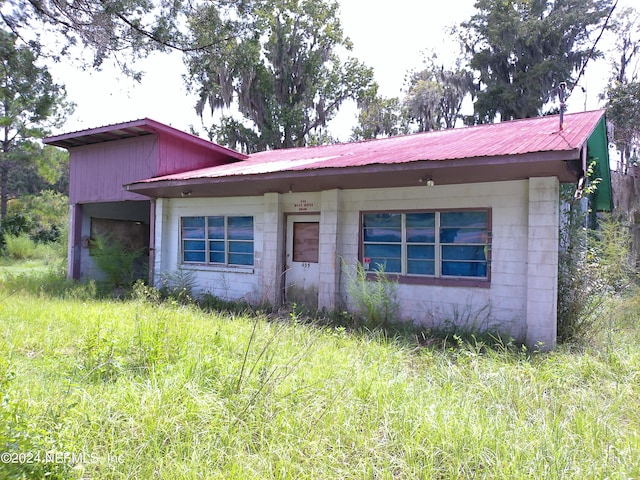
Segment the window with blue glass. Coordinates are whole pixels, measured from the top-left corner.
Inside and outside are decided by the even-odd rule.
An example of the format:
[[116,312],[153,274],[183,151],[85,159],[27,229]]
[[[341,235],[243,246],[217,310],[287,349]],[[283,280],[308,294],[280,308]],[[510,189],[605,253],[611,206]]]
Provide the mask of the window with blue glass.
[[254,262],[254,240],[253,217],[249,216],[198,216],[196,217],[182,217],[181,222],[181,232],[183,259],[183,263],[202,263],[230,265],[252,266]]
[[418,276],[440,278],[488,278],[489,224],[489,212],[485,210],[465,210],[461,211],[396,212],[362,213],[362,250],[364,263],[371,270],[378,270],[382,269],[386,272],[409,276]]

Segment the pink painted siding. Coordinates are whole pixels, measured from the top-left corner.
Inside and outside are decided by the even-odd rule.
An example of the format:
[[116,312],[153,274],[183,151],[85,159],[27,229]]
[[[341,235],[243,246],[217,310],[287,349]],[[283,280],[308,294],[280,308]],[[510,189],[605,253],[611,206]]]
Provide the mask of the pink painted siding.
[[235,158],[228,150],[206,141],[186,134],[177,135],[172,131],[160,130],[156,133],[70,147],[70,203],[105,202],[128,200],[140,200],[146,198],[142,195],[126,191],[122,186],[148,178],[216,166],[240,160],[238,153]]
[[153,135],[118,141],[95,144],[71,149],[70,154],[70,190],[69,195],[71,204],[97,202],[106,202],[126,200],[139,200],[147,198],[141,195],[125,191],[122,186],[127,183],[153,176],[158,156],[158,145],[157,136]]
[[157,169],[153,176],[159,176],[188,171],[203,168],[217,166],[230,162],[230,156],[222,152],[218,152],[213,150],[207,145],[198,144],[186,138],[174,136],[166,136],[161,134],[159,144]]

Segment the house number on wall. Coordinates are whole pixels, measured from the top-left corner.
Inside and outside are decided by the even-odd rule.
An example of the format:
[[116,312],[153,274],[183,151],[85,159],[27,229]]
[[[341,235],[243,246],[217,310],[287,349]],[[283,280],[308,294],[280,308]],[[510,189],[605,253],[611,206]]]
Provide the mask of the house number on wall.
[[307,262],[303,262],[305,263],[302,263],[302,268],[306,269],[310,268],[311,264]]

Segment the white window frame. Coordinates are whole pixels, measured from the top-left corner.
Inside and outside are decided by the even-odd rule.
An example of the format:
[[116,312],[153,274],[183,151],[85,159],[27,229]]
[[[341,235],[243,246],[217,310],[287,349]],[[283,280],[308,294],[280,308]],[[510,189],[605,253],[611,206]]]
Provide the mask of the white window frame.
[[[239,267],[252,268],[255,264],[255,217],[251,215],[186,215],[180,217],[180,260],[183,265],[201,265]],[[252,224],[252,240],[242,240],[230,239],[228,225],[230,218],[245,218],[243,217],[251,218]],[[251,243],[251,255],[252,261],[250,264],[238,263],[230,263],[229,259],[233,253],[229,246],[234,243]],[[205,221],[204,226],[204,238],[184,238],[184,227],[183,223],[184,219],[190,219],[203,217]],[[203,241],[205,245],[204,253],[205,261],[193,261],[185,260],[185,241]],[[218,218],[223,218],[223,238],[219,239],[212,239],[208,237],[209,225],[209,218],[213,217]],[[210,262],[210,241],[219,241],[224,243],[224,262]]]

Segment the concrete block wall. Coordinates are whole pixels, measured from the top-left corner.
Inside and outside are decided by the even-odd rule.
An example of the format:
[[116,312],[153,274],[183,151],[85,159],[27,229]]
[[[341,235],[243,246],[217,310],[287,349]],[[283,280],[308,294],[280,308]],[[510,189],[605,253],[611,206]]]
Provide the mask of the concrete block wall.
[[[160,236],[156,238],[156,252],[162,252],[156,258],[156,265],[154,283],[159,285],[164,274],[174,272],[181,263],[180,226],[180,218],[184,216],[243,215],[252,215],[254,219],[254,267],[215,266],[182,264],[183,271],[194,272],[196,276],[196,283],[194,287],[197,292],[207,292],[222,298],[240,300],[258,303],[268,299],[264,296],[275,295],[272,280],[265,284],[263,273],[263,265],[265,261],[270,268],[277,267],[277,258],[265,242],[265,234],[269,242],[274,241],[274,227],[270,223],[265,232],[265,197],[242,197],[218,199],[198,198],[172,199],[164,199],[156,204],[156,231]],[[274,216],[273,210],[278,206],[277,197],[268,197],[271,214],[268,218],[271,222]]]
[[318,291],[318,307],[331,311],[336,309],[337,301],[340,261],[340,253],[338,249],[338,242],[340,227],[339,221],[342,207],[340,202],[342,191],[334,188],[334,190],[325,191],[321,193],[319,248],[320,269]]
[[544,349],[551,349],[555,347],[557,334],[557,292],[558,270],[559,222],[559,184],[557,178],[531,178],[529,182],[527,278],[527,327],[526,338],[527,344],[533,346],[541,343]]
[[353,269],[358,259],[360,215],[361,211],[376,211],[428,209],[438,210],[453,209],[486,208],[490,210],[492,240],[490,284],[481,287],[399,284],[398,293],[402,319],[418,324],[435,325],[451,322],[461,327],[498,329],[532,345],[540,341],[551,347],[555,345],[557,277],[558,209],[558,182],[555,178],[429,187],[423,186],[392,189],[335,190],[310,193],[270,193],[263,196],[216,199],[206,198],[159,200],[156,206],[157,224],[156,277],[175,268],[180,259],[180,217],[199,215],[254,215],[255,266],[251,268],[238,268],[188,265],[183,268],[196,272],[199,289],[228,299],[266,300],[278,305],[283,281],[284,222],[286,214],[320,213],[318,306],[330,310],[351,307],[346,291],[346,276],[342,269],[342,259]]
[[[489,288],[477,287],[415,285],[399,284],[398,293],[402,317],[417,324],[432,325],[452,323],[473,328],[499,328],[507,334],[523,341],[526,331],[527,280],[527,249],[528,181],[511,181],[455,186],[416,187],[400,189],[376,189],[342,192],[343,208],[341,235],[339,241],[343,258],[354,266],[357,259],[360,211],[430,209],[438,210],[449,209],[487,208],[491,210],[492,245],[491,280]],[[339,293],[343,303],[350,308],[345,282],[346,275],[342,275]]]
[[266,193],[264,197],[264,211],[262,219],[262,245],[254,243],[256,259],[262,255],[261,268],[261,281],[260,296],[267,302],[273,305],[279,304],[283,278],[283,257],[280,246],[284,244],[283,210],[282,205],[282,195],[278,193]]

